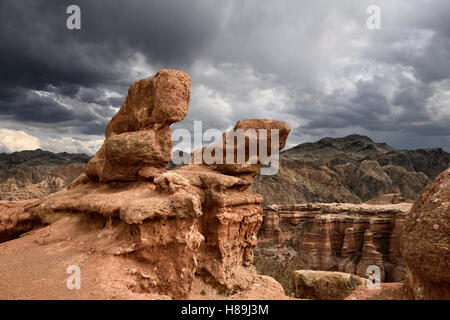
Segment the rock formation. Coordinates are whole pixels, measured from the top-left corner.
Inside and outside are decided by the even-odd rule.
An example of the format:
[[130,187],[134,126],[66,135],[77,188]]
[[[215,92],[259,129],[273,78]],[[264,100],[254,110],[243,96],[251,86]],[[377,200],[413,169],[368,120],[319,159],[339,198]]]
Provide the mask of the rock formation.
[[0,243],[16,238],[18,236],[30,231],[35,228],[42,226],[41,221],[32,214],[32,208],[40,204],[40,200],[30,200],[26,201],[19,201],[15,202],[11,201],[0,201]]
[[363,284],[365,280],[357,276],[351,274],[339,272],[320,271],[298,270],[293,273],[293,279],[292,277],[295,297],[298,298],[320,300],[340,300],[345,298],[351,294],[357,287]]
[[[71,246],[89,254],[85,264],[90,265],[95,261],[111,260],[107,266],[119,265],[115,271],[109,271],[124,278],[122,284],[119,279],[120,292],[131,292],[135,294],[156,294],[178,298],[188,298],[193,282],[198,278],[228,294],[251,287],[258,278],[252,265],[253,251],[257,241],[256,235],[262,221],[262,197],[248,190],[261,165],[259,157],[254,165],[248,156],[244,164],[190,164],[173,171],[164,171],[171,159],[172,147],[170,124],[182,120],[188,111],[191,79],[186,73],[174,70],[162,70],[153,77],[132,83],[124,104],[108,125],[103,146],[86,166],[86,172],[74,181],[67,189],[44,198],[34,212],[44,223],[50,223],[53,235],[62,233],[63,228],[72,228],[67,239]],[[279,148],[283,148],[290,129],[283,122],[257,119],[238,122],[235,129],[270,129],[265,142],[270,146],[273,129],[279,130]],[[111,278],[100,266],[96,269],[91,266],[98,279]],[[7,246],[13,246],[15,241],[9,241]],[[258,139],[259,148],[263,140]],[[228,144],[223,141],[224,150]]]
[[345,229],[343,242],[341,250],[341,256],[342,260],[339,262],[338,269],[339,271],[354,274],[356,274],[356,265],[354,261],[354,256],[357,251],[357,246],[358,244],[356,238],[355,231],[355,227],[350,227]]
[[369,204],[380,205],[385,204],[395,204],[399,203],[408,202],[407,201],[401,194],[400,188],[395,188],[393,193],[389,194],[382,195],[369,200],[364,203]]
[[406,296],[410,299],[450,299],[450,276],[449,272],[450,260],[449,238],[450,232],[449,216],[450,212],[450,168],[443,172],[428,186],[420,197],[413,204],[411,211],[404,224],[401,242],[401,251],[408,267],[406,278],[404,283]]
[[257,176],[251,190],[263,195],[265,205],[276,204],[285,205],[299,203],[322,202],[361,203],[382,195],[394,193],[394,189],[400,188],[402,197],[408,200],[415,200],[429,183],[441,172],[450,166],[450,154],[440,149],[397,150],[383,143],[375,143],[370,138],[355,134],[342,138],[324,138],[316,142],[301,144],[280,153],[280,171],[274,176]]
[[399,240],[403,222],[409,211],[412,204],[408,203],[386,205],[309,203],[307,204],[285,205],[272,205],[265,208],[263,225],[260,237],[262,246],[267,241],[274,240],[278,243],[292,243],[292,239],[296,239],[297,258],[302,269],[333,271],[338,271],[356,274],[362,277],[367,277],[366,270],[369,265],[376,265],[380,267],[382,281],[403,282],[405,271],[405,265],[399,251]]
[[367,271],[370,266],[377,266],[380,270],[380,281],[383,282],[385,277],[383,258],[382,254],[378,251],[373,242],[373,233],[367,228],[364,234],[363,247],[362,251],[361,260],[358,264],[356,268],[356,274],[361,277],[367,278],[370,276]]
[[90,157],[83,154],[54,153],[37,149],[33,151],[23,151],[10,154],[0,154],[0,200],[14,201],[34,199],[40,198],[46,195],[60,190],[69,184],[84,171],[85,164],[89,161]]

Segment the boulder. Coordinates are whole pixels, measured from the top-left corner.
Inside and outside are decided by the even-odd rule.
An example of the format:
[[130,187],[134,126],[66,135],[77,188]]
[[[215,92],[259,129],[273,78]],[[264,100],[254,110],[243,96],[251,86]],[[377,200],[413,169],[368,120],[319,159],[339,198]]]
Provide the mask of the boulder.
[[370,266],[377,266],[380,270],[380,276],[379,280],[384,283],[385,273],[384,268],[383,257],[381,253],[377,249],[374,244],[373,239],[373,234],[368,228],[364,234],[364,241],[363,245],[361,261],[356,268],[356,274],[363,278],[367,278],[371,275],[367,271]]
[[[44,198],[41,204],[33,209],[33,215],[49,225],[48,234],[44,232],[26,237],[22,241],[29,241],[26,254],[42,262],[29,273],[38,272],[36,268],[47,268],[46,277],[53,279],[59,275],[61,261],[74,261],[83,265],[83,279],[99,279],[94,289],[87,280],[78,295],[82,297],[111,297],[114,282],[115,296],[146,295],[150,297],[157,295],[180,299],[189,297],[193,282],[198,277],[224,294],[230,295],[255,286],[259,281],[279,292],[280,286],[266,281],[258,276],[253,265],[253,250],[257,242],[257,233],[262,222],[261,196],[248,190],[259,167],[259,162],[250,170],[221,170],[220,166],[205,164],[192,164],[170,171],[164,171],[171,158],[172,148],[170,125],[186,116],[189,100],[190,77],[182,71],[162,70],[153,77],[135,82],[130,88],[126,101],[108,125],[104,144],[86,167],[85,174],[76,179],[68,188]],[[280,129],[280,137],[276,148],[281,149],[285,145],[289,127],[282,122],[262,119],[239,122],[235,128]],[[51,290],[55,283],[46,281],[40,285],[39,293],[45,287],[57,297],[71,296],[62,288]],[[21,271],[21,264],[3,266],[0,262],[0,282],[2,282],[2,268],[9,268],[8,274]],[[8,243],[8,247],[0,250],[14,260],[14,246],[24,246],[20,243]],[[243,150],[248,155],[250,146],[246,144]]]
[[11,240],[41,225],[41,221],[32,213],[32,209],[40,204],[40,200],[34,199],[36,200],[12,201],[0,201],[0,243]]
[[408,268],[405,283],[405,293],[408,299],[450,299],[450,276],[449,272],[450,260],[450,250],[449,245],[450,225],[449,221],[450,209],[450,168],[443,172],[430,184],[413,204],[410,215],[406,218],[400,243],[402,253]]

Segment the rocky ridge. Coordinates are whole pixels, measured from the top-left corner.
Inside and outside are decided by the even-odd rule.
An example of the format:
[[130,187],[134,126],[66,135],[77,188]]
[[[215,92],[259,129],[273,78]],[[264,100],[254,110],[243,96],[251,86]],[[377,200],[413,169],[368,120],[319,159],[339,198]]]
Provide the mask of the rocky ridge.
[[37,199],[50,193],[58,191],[69,184],[84,171],[85,164],[90,160],[89,156],[82,154],[54,153],[38,149],[33,151],[24,151],[7,154],[0,154],[0,200],[15,201],[20,200]]

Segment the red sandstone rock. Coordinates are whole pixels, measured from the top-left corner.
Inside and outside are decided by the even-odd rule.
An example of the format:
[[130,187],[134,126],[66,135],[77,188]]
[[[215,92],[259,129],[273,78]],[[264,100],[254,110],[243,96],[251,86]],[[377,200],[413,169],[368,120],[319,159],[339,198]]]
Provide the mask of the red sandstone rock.
[[403,283],[394,282],[392,283],[380,283],[380,289],[368,288],[366,284],[364,284],[358,287],[348,296],[344,300],[404,300],[403,293]]
[[323,300],[339,300],[343,299],[352,293],[356,288],[364,283],[364,279],[361,278],[352,274],[338,272],[320,271],[298,270],[293,272],[293,281],[294,293],[296,298]]
[[140,170],[146,167],[152,167],[158,169],[163,169],[170,163],[173,143],[171,137],[171,131],[169,125],[183,119],[187,113],[190,99],[190,89],[191,79],[186,73],[175,70],[163,69],[153,77],[141,80],[132,84],[129,90],[128,95],[122,107],[109,123],[105,133],[106,139],[102,147],[86,166],[86,175],[92,179],[103,182],[112,181],[128,181],[137,180]]
[[[364,232],[369,229],[373,234],[373,244],[377,251],[382,253],[382,259],[385,271],[386,281],[403,281],[405,272],[404,263],[399,251],[399,239],[404,218],[408,213],[412,204],[408,203],[385,205],[306,203],[308,204],[284,205],[272,205],[265,209],[264,224],[264,240],[271,240],[286,239],[293,235],[299,238],[298,257],[303,269],[338,271],[356,274],[356,267],[363,257]],[[361,263],[360,269],[364,268]]]
[[[440,174],[430,185],[426,187],[423,193],[414,203],[410,214],[406,219],[403,230],[401,242],[401,251],[408,267],[405,283],[405,293],[408,299],[450,299],[450,276],[449,272],[450,258],[449,240],[450,230],[449,216],[450,212],[450,168]],[[433,226],[438,224],[438,228]]]
[[367,271],[369,266],[376,266],[380,268],[380,281],[384,282],[385,275],[383,259],[382,254],[378,252],[373,242],[373,234],[368,228],[364,234],[364,242],[362,252],[362,257],[359,263],[356,268],[356,274],[363,278],[367,278],[371,275]]
[[406,202],[408,201],[403,197],[402,196],[399,188],[394,188],[394,193],[386,194],[373,198],[365,202],[365,204],[381,205],[384,204],[394,204]]
[[338,271],[347,273],[356,274],[356,267],[355,260],[354,256],[357,250],[357,245],[355,233],[355,229],[352,227],[345,229],[345,233],[342,247],[341,252],[341,256],[343,260],[340,261],[338,267]]
[[105,136],[108,138],[113,134],[117,134],[142,130],[149,127],[153,127],[155,124],[167,126],[175,122],[181,121],[187,113],[190,100],[190,92],[191,80],[188,74],[181,71],[168,69],[161,70],[153,77],[137,81],[130,86],[127,97],[123,105],[119,111],[112,119],[108,125]]
[[[272,154],[276,150],[272,150],[272,135],[275,135],[276,129],[278,132],[279,141],[276,147],[278,151],[284,148],[287,137],[290,131],[290,127],[287,124],[280,121],[261,119],[252,119],[248,120],[242,120],[238,122],[232,131],[223,134],[222,141],[215,145],[196,150],[192,156],[191,163],[203,164],[207,164],[208,160],[205,161],[205,155],[220,159],[222,163],[214,163],[207,165],[211,168],[229,175],[234,175],[239,176],[252,182],[254,177],[258,172],[261,166],[261,162],[265,162]],[[259,152],[260,149],[265,150],[264,155],[267,159],[261,159],[260,155],[264,154]],[[249,146],[254,146],[254,150]],[[229,163],[231,159],[232,163]]]
[[[73,182],[67,189],[44,198],[34,212],[49,228],[26,237],[18,242],[10,241],[6,247],[0,249],[10,259],[14,259],[14,246],[24,246],[27,239],[33,242],[33,250],[26,253],[26,258],[39,260],[41,264],[30,269],[47,267],[48,272],[41,276],[60,279],[56,266],[61,267],[61,254],[74,264],[81,263],[89,279],[99,278],[101,289],[94,289],[88,284],[88,291],[79,294],[85,297],[110,297],[108,284],[117,276],[114,296],[126,297],[136,295],[153,295],[183,298],[189,297],[193,281],[199,277],[222,293],[230,294],[254,287],[261,280],[252,264],[257,232],[262,222],[262,197],[248,190],[257,166],[247,174],[241,175],[245,170],[219,170],[218,166],[193,164],[168,172],[163,171],[170,159],[172,145],[169,125],[185,116],[189,101],[190,78],[183,72],[172,70],[162,70],[154,77],[136,82],[131,86],[125,103],[108,125],[105,143],[86,167],[86,173]],[[282,122],[267,120],[252,120],[238,123],[236,127],[265,129],[280,128],[279,150],[285,145],[289,127]],[[40,285],[48,289],[48,298],[55,284],[50,280]],[[0,264],[0,271],[7,267],[9,274],[16,272],[11,266]],[[54,292],[64,297],[68,296],[59,289]],[[245,154],[250,152],[245,145]]]

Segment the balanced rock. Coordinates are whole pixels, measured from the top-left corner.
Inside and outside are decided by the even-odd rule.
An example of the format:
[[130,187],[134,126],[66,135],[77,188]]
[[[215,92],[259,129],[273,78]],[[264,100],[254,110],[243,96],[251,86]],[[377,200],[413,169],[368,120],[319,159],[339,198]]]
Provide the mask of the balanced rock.
[[[251,119],[238,121],[234,128],[230,131],[223,134],[222,141],[214,145],[203,148],[194,152],[192,156],[191,163],[207,165],[213,169],[224,173],[225,174],[239,176],[244,179],[249,179],[253,182],[253,177],[258,173],[262,163],[266,162],[272,154],[284,148],[290,128],[287,124],[280,121],[261,119]],[[205,160],[205,154],[211,159],[219,160],[209,164]]]
[[[251,171],[239,170],[224,170],[213,164],[190,164],[169,172],[164,169],[170,160],[172,151],[170,124],[181,120],[186,115],[189,102],[190,77],[182,71],[163,70],[153,77],[136,82],[131,86],[125,103],[108,125],[105,142],[94,158],[87,165],[86,172],[64,190],[44,198],[39,206],[33,209],[33,216],[50,225],[41,232],[8,243],[8,247],[0,250],[14,262],[15,246],[25,246],[36,261],[40,259],[39,268],[48,269],[47,276],[54,279],[60,270],[60,263],[81,265],[84,279],[96,279],[95,287],[89,287],[93,282],[86,281],[75,297],[109,298],[142,295],[159,295],[180,298],[188,298],[193,283],[201,280],[224,294],[232,294],[252,287],[259,278],[253,265],[253,250],[257,242],[257,233],[262,222],[261,196],[248,190],[261,163],[258,155],[255,166]],[[269,120],[250,120],[237,123],[236,128],[253,129],[280,129],[276,150],[284,147],[290,128],[282,122]],[[73,297],[69,291],[47,280],[39,286],[57,286],[60,291],[48,290],[48,298]],[[21,265],[9,265],[10,273],[19,272]],[[245,145],[243,151],[248,155],[250,146]],[[0,282],[2,282],[2,267],[0,263]],[[265,138],[271,143],[272,135]],[[269,148],[268,155],[275,151]]]
[[450,276],[449,272],[450,260],[449,238],[450,232],[449,216],[450,212],[450,168],[443,172],[427,187],[423,193],[413,204],[410,215],[406,219],[403,229],[401,243],[401,251],[408,268],[405,281],[405,292],[408,299],[450,299]]

